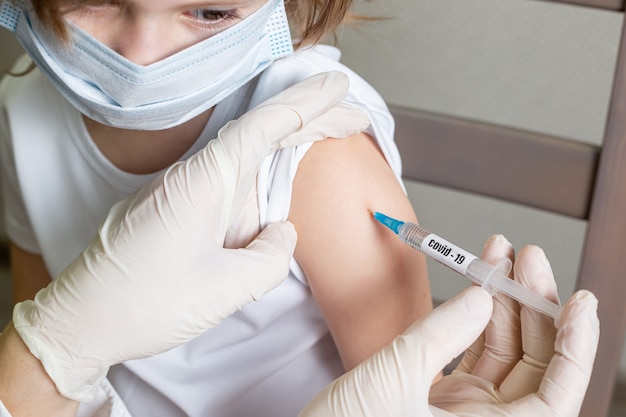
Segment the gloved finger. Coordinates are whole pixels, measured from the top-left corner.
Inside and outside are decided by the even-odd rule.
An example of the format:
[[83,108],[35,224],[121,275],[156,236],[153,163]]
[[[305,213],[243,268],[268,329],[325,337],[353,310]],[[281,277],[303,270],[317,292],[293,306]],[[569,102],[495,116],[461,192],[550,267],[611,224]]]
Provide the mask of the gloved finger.
[[312,77],[282,92],[244,115],[240,119],[230,122],[219,131],[217,139],[210,142],[202,151],[188,159],[179,175],[179,183],[185,185],[184,197],[198,201],[194,206],[206,213],[218,213],[222,215],[213,223],[220,226],[221,230],[214,228],[215,235],[221,238],[238,215],[252,187],[259,165],[273,147],[293,145],[329,137],[343,137],[358,133],[371,124],[365,113],[355,107],[337,103],[345,94],[348,84],[347,76],[337,71]]
[[[577,417],[589,383],[597,350],[600,328],[597,313],[597,298],[587,290],[580,290],[571,297],[563,308],[561,315],[557,321],[557,332],[554,347],[555,353],[549,364],[538,390],[537,395],[527,397],[516,405],[521,410],[528,409],[528,403],[533,403],[536,411],[533,415],[568,417]],[[535,406],[537,402],[542,403],[542,407]]]
[[[179,296],[186,296],[188,309],[178,314],[189,316],[182,321],[188,326],[182,334],[183,339],[188,333],[200,334],[205,329],[216,326],[224,319],[239,310],[248,303],[258,300],[268,292],[283,282],[289,273],[289,263],[293,255],[297,238],[293,225],[287,221],[268,225],[246,248],[236,249],[223,249],[216,251],[209,251],[203,259],[211,273],[211,278],[204,275],[198,276],[191,285],[197,290],[192,294],[180,292]],[[197,328],[188,328],[192,322]],[[212,303],[211,300],[220,300]]]
[[470,374],[472,373],[474,368],[478,362],[481,356],[484,349],[485,340],[485,336],[484,331],[476,340],[464,353],[460,362],[455,369],[455,370]]
[[[228,123],[220,135],[224,141],[227,137],[238,156],[240,147],[232,138],[245,138],[243,143],[248,148],[254,147],[256,154],[265,156],[268,149],[272,149],[282,142],[284,146],[305,143],[292,140],[288,143],[283,141],[286,137],[303,128],[313,120],[326,113],[338,104],[346,95],[349,85],[349,80],[346,74],[336,71],[314,75],[285,90],[262,103],[236,120]],[[343,120],[337,118],[333,120],[345,128],[356,129],[363,129],[369,125],[369,120],[364,113],[354,108],[351,116]],[[254,143],[250,143],[250,138],[257,138]],[[302,137],[303,142],[310,139]]]
[[369,126],[370,121],[366,114],[356,106],[344,103],[339,103],[324,113],[313,119],[295,132],[280,141],[277,145],[281,148],[322,140],[328,138],[341,138],[350,136],[360,132]]
[[429,411],[431,416],[432,414],[432,417],[456,417],[456,415],[452,413],[450,413],[437,407],[430,405],[429,406]]
[[250,264],[253,273],[243,275],[240,279],[241,283],[247,287],[250,294],[257,300],[284,281],[289,272],[289,264],[294,252],[297,240],[297,234],[292,223],[286,221],[269,224],[244,250],[250,258],[255,258],[256,264]]
[[[519,316],[519,306],[517,302],[504,295],[499,293],[494,296],[494,311],[488,326],[485,330],[484,347],[472,370],[472,374],[492,383],[497,386],[502,382],[521,357],[520,321]],[[485,261],[493,265],[497,264],[505,259],[509,259],[512,263],[515,257],[514,250],[510,242],[503,235],[494,235],[486,242],[482,256]]]
[[223,246],[226,248],[240,248],[245,247],[253,241],[257,237],[261,230],[261,225],[259,219],[259,205],[257,187],[253,185],[241,208],[239,215],[227,231]]
[[[493,265],[497,264],[504,258],[512,259],[515,256],[511,244],[501,235],[493,235],[488,238],[483,247],[481,258],[486,262]],[[485,347],[485,333],[483,333],[465,353],[459,365],[456,369],[467,373],[472,373],[474,368],[478,362],[482,355]]]
[[492,312],[493,304],[492,297],[485,290],[472,286],[435,309],[432,313],[412,326],[404,335],[411,335],[418,340],[423,339],[419,344],[419,351],[423,359],[421,363],[424,368],[426,381],[432,381],[441,370],[456,357],[468,348],[480,335],[487,325]]
[[[268,115],[278,112],[286,118],[284,122],[288,131],[293,131],[305,125],[334,106],[346,96],[350,83],[347,75],[339,71],[331,71],[311,76],[261,103],[241,118],[244,123],[246,118],[264,118]],[[271,136],[278,136],[280,132],[285,132],[285,128],[277,128]]]
[[[506,401],[513,401],[537,390],[546,368],[554,353],[554,342],[556,331],[553,319],[522,305],[520,313],[522,330],[522,342],[523,356],[501,386],[500,390]],[[532,289],[552,301],[559,303],[557,289],[550,264],[543,250],[536,246],[527,246],[520,251],[515,266],[515,279],[522,284]]]
[[[330,137],[340,138],[351,136],[364,130],[370,123],[368,116],[356,106],[335,102],[335,97],[309,97],[311,92],[299,84],[291,88],[298,87],[300,103],[278,104],[267,105],[262,108],[255,108],[237,120],[228,123],[217,133],[220,143],[236,171],[247,172],[256,168],[263,158],[275,149],[321,140]],[[292,116],[300,111],[298,104],[305,105],[307,111],[318,110],[313,114],[307,114],[297,118],[297,123]],[[309,100],[317,103],[316,107],[310,106]],[[333,83],[325,83],[322,87],[327,87]],[[311,89],[317,88],[314,84]]]
[[372,417],[406,415],[428,415],[428,395],[432,381],[444,366],[471,344],[487,324],[492,310],[491,297],[485,290],[472,286],[440,306],[414,324],[390,344],[329,385],[313,400],[303,410],[299,417],[318,417],[351,416]]

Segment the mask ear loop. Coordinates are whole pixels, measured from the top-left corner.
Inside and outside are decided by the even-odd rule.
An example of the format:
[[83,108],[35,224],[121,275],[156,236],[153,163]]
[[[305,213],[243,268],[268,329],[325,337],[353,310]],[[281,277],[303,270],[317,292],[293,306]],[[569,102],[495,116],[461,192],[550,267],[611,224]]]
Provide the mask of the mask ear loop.
[[22,13],[21,7],[24,3],[22,1],[2,0],[0,7],[0,26],[4,27],[12,32],[16,31],[19,19]]

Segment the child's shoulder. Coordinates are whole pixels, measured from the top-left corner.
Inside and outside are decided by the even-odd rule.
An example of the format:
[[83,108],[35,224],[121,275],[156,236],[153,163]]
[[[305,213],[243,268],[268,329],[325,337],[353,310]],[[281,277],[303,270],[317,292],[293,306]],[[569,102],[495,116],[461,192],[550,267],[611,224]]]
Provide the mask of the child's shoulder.
[[354,102],[369,103],[377,107],[382,105],[383,101],[379,94],[370,84],[357,74],[339,61],[341,54],[340,50],[332,46],[326,45],[317,45],[312,47],[296,51],[293,55],[277,60],[262,73],[257,84],[250,108],[255,106],[266,99],[275,95],[287,88],[313,75],[330,71],[339,71],[345,73],[350,78],[350,86],[347,99]]

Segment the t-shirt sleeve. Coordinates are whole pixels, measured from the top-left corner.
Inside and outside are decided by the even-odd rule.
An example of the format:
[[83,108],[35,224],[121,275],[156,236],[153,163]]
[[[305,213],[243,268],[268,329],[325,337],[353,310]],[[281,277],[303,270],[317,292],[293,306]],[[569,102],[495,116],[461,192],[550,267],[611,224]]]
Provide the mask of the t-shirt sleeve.
[[[344,101],[362,109],[370,117],[371,124],[365,132],[377,142],[398,181],[404,190],[401,174],[402,169],[399,153],[394,140],[394,120],[385,102],[378,92],[358,75],[337,61],[340,54],[336,48],[325,45],[318,46],[298,52],[294,56],[282,59],[272,64],[260,78],[250,104],[250,109],[288,87],[313,74],[334,70],[344,72],[350,79],[350,88]],[[286,220],[290,209],[293,182],[299,164],[312,144],[306,144],[294,147],[281,149],[265,159],[259,170],[257,181],[259,196],[259,205],[260,223],[263,228],[270,223]],[[301,282],[308,285],[305,274],[296,260],[292,258],[289,271]]]

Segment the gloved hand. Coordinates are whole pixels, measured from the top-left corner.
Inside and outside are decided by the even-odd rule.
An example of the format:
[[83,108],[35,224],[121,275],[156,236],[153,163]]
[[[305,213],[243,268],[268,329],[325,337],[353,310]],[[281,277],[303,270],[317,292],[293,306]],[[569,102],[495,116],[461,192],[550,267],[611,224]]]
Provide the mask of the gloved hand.
[[46,288],[37,294],[34,301],[25,301],[15,306],[13,318],[15,328],[30,350],[41,362],[63,396],[80,401],[89,401],[94,386],[105,376],[109,366],[126,360],[154,355],[183,343],[215,325],[247,303],[257,299],[284,280],[296,241],[295,231],[290,223],[269,225],[246,249],[223,249],[225,232],[237,216],[253,184],[259,164],[273,149],[331,137],[343,137],[360,132],[370,123],[363,112],[339,102],[346,94],[348,83],[346,75],[336,72],[315,76],[283,92],[221,129],[217,138],[188,160],[175,165],[133,197],[114,206],[89,247]]
[[[596,312],[597,301],[591,292],[582,290],[573,295],[563,309],[556,328],[550,319],[523,306],[499,293],[492,299],[486,291],[478,287],[471,287],[416,323],[384,349],[332,383],[307,405],[299,417],[459,416],[468,417],[577,417],[589,380],[598,342],[599,326]],[[548,261],[540,247],[529,246],[521,250],[514,266],[514,278],[552,300],[557,301],[556,287]],[[488,241],[482,258],[493,264],[505,257],[514,258],[513,249],[503,236],[495,236]],[[443,367],[470,345],[457,369],[430,386]]]

